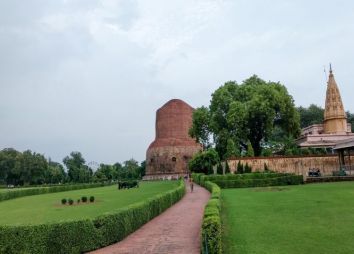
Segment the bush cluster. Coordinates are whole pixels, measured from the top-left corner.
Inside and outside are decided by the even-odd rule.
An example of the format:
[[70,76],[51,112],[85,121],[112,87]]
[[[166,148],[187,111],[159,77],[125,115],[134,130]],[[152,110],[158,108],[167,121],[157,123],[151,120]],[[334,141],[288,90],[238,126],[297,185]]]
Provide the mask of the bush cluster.
[[112,185],[112,183],[91,183],[89,184],[85,184],[63,185],[59,185],[50,187],[36,188],[27,189],[19,190],[13,190],[0,193],[0,202],[6,200],[12,199],[25,196],[36,195],[50,193],[60,192],[74,190],[92,188],[100,187],[108,185]]
[[77,221],[60,222],[51,224],[20,226],[0,226],[0,253],[36,253],[40,254],[45,253],[81,253],[103,247],[121,240],[147,222],[161,213],[183,197],[185,190],[184,182],[181,180],[178,187],[165,193],[154,196],[146,200],[98,217],[97,218]]
[[[72,205],[74,202],[75,201],[70,198],[69,199],[63,198],[61,201],[62,205],[65,205],[67,203],[70,205]],[[82,201],[84,203],[86,203],[88,199],[86,196],[82,196],[84,197],[81,197],[81,199],[77,199],[77,204],[78,204]],[[95,199],[94,196],[90,196],[89,200],[91,203],[94,202]]]

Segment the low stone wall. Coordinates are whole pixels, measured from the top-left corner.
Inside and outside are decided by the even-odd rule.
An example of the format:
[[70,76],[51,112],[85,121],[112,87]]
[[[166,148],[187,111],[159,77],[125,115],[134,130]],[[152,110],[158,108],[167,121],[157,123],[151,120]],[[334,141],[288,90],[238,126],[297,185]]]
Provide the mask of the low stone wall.
[[337,171],[339,168],[339,162],[338,155],[319,155],[317,156],[314,155],[310,156],[293,156],[271,157],[252,157],[236,158],[232,158],[228,160],[228,164],[231,172],[235,172],[239,161],[244,165],[247,164],[252,167],[252,171],[264,171],[265,164],[269,169],[278,172],[293,173],[306,176],[310,168],[314,168],[319,169],[322,175],[332,175],[332,171]]

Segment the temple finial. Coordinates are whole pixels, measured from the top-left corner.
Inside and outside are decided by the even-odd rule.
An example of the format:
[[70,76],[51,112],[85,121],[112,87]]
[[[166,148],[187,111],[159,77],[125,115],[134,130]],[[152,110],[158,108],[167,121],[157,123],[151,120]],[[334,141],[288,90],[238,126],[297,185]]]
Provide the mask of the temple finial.
[[330,74],[332,74],[332,67],[330,62]]

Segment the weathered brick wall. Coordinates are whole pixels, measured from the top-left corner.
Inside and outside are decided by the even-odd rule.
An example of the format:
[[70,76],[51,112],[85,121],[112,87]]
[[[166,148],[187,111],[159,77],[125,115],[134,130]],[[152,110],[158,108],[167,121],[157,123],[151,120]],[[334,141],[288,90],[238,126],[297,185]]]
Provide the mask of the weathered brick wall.
[[273,157],[263,157],[241,158],[233,158],[227,161],[232,172],[236,171],[237,165],[239,161],[245,166],[246,163],[252,167],[252,171],[264,171],[264,165],[266,164],[270,170],[276,171],[278,172],[293,173],[301,175],[307,175],[309,168],[318,168],[323,175],[331,175],[333,170],[334,171],[338,170],[339,166],[339,161],[337,155],[327,155],[323,156],[305,156],[299,157],[295,156]]

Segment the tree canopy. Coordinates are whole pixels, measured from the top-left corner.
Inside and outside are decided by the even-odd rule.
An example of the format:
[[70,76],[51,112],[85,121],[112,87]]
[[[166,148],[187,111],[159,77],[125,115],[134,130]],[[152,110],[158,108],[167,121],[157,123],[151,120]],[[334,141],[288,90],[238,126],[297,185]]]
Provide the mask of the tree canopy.
[[[193,114],[193,124],[190,130],[190,135],[206,147],[213,145],[221,158],[224,159],[231,155],[238,155],[242,151],[246,151],[253,152],[248,148],[250,142],[255,156],[261,155],[262,149],[262,142],[266,142],[271,136],[276,126],[289,136],[298,136],[300,132],[300,118],[294,104],[293,98],[288,92],[285,86],[276,82],[267,82],[254,75],[239,84],[233,81],[227,82],[216,90],[212,95],[211,103],[208,108],[204,107],[197,108]],[[233,143],[236,147],[231,147]]]

